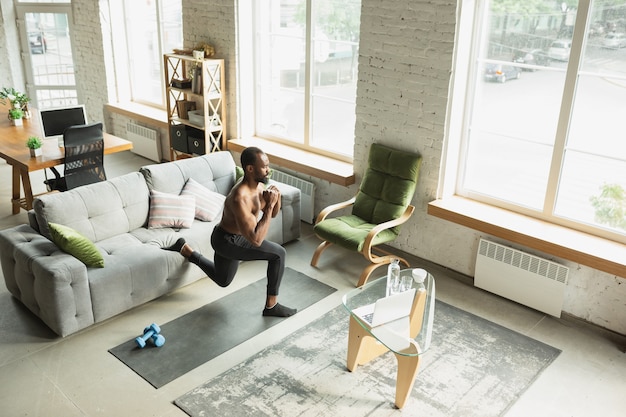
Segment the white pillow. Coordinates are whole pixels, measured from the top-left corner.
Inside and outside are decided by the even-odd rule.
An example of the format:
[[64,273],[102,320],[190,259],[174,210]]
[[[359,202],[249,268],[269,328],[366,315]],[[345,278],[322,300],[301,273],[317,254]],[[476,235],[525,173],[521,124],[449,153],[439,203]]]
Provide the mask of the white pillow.
[[222,211],[226,197],[219,193],[211,190],[189,177],[181,192],[181,196],[184,195],[193,196],[195,199],[195,218],[204,221],[214,221]]
[[184,196],[171,194],[150,190],[150,204],[148,228],[165,228],[169,227],[176,228],[191,228],[194,219],[195,207],[195,198],[192,196]]

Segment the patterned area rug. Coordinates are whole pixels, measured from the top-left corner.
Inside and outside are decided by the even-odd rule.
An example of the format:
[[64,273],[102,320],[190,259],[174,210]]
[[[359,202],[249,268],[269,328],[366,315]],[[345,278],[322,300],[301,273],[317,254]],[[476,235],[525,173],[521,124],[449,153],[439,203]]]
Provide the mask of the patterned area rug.
[[385,416],[400,415],[407,416],[476,417],[501,416],[561,352],[557,349],[437,300],[435,318],[431,348],[424,354],[411,396],[401,411],[394,406],[396,365],[395,355],[388,353],[357,369],[354,373],[347,371],[345,363],[347,350],[348,316],[344,308],[340,306],[276,344],[258,353],[242,363],[178,398],[174,403],[191,416]]

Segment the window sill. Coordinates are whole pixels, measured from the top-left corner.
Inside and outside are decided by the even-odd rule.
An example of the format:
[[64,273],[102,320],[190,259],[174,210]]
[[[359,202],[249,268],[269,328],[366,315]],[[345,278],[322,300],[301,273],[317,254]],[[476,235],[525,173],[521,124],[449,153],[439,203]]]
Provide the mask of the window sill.
[[564,259],[621,277],[626,279],[626,245],[553,224],[482,203],[457,196],[432,201],[428,205],[428,214],[485,233]]
[[[260,138],[252,138],[248,139],[232,139],[228,141],[227,149],[238,152],[250,146],[256,146],[262,149],[270,158],[271,163],[282,166],[303,174],[308,175],[340,185],[347,186],[355,184],[355,176],[352,164],[316,154]],[[149,106],[131,102],[126,103],[111,103],[105,104],[105,109],[110,112],[118,114],[152,125],[165,129],[168,129],[167,111]]]
[[232,139],[228,141],[228,149],[236,152],[240,152],[247,147],[252,146],[256,146],[263,150],[268,156],[271,163],[282,166],[303,174],[308,175],[337,184],[345,186],[351,185],[355,183],[355,176],[352,164],[327,157],[318,155],[282,144],[259,138],[251,138],[249,139]]
[[168,129],[167,114],[166,110],[132,102],[127,102],[123,103],[109,103],[104,106],[109,112],[119,114],[133,119],[139,121],[165,129]]
[[[252,138],[250,139],[232,139],[228,141],[227,149],[239,153],[249,146],[258,146],[268,155],[272,163],[291,169],[297,172],[347,187],[355,183],[354,170],[352,164],[316,154],[260,138]],[[132,119],[165,129],[168,127],[166,110],[131,102],[125,103],[110,103],[103,105],[106,111],[128,117]]]

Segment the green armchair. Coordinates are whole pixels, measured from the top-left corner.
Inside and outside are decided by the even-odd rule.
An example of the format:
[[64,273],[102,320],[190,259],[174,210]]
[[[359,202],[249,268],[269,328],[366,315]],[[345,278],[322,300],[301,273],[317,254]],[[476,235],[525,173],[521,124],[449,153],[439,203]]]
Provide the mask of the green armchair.
[[[406,222],[415,210],[410,203],[416,187],[422,159],[419,154],[397,150],[378,144],[372,144],[369,153],[368,166],[356,196],[347,201],[331,205],[320,212],[314,226],[314,232],[323,241],[316,249],[310,264],[316,268],[321,253],[334,243],[349,250],[360,252],[370,263],[362,272],[357,286],[364,285],[373,271],[380,266],[389,264],[394,257],[409,268],[409,263],[404,259],[382,249],[379,245],[393,241],[400,233],[400,225]],[[352,214],[328,218],[332,212],[352,206]]]

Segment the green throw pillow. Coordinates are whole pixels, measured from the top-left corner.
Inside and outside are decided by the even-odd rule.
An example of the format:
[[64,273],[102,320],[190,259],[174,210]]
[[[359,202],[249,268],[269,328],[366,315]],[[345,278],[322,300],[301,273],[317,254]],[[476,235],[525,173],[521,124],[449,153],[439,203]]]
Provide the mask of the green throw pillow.
[[237,183],[244,175],[244,171],[242,167],[236,166],[235,165],[236,181]]
[[63,251],[75,257],[89,267],[104,267],[104,260],[101,253],[91,241],[72,228],[60,224],[50,223],[48,225],[53,242]]

